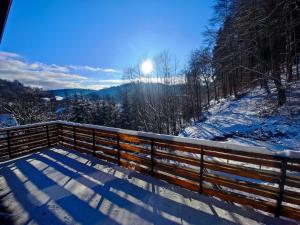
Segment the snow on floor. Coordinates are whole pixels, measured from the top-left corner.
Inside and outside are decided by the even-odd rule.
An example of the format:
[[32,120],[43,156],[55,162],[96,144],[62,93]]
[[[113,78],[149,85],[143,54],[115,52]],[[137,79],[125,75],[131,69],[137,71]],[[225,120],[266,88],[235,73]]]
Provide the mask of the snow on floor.
[[210,140],[216,140],[236,143],[244,145],[266,147],[272,150],[282,150],[287,149],[296,150],[300,150],[300,81],[291,84],[287,89],[287,102],[282,108],[276,108],[275,89],[271,89],[272,93],[269,97],[266,92],[260,88],[250,91],[239,99],[227,98],[229,99],[222,99],[214,105],[205,113],[206,119],[182,130],[179,136],[196,138]]
[[2,224],[85,224],[89,225],[98,224],[126,224],[130,225],[155,224],[250,224],[294,224],[294,223],[275,218],[250,209],[236,206],[183,189],[144,175],[110,164],[89,156],[69,150],[58,148],[52,148],[13,160],[0,163],[0,220]]

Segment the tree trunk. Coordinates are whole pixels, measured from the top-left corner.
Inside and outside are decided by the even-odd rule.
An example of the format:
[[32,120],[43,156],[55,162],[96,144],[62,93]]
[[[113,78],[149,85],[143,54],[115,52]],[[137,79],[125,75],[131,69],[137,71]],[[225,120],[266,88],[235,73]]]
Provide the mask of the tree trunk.
[[214,82],[214,88],[215,96],[214,97],[216,102],[218,98],[217,87],[216,81],[214,78],[213,84]]
[[207,105],[210,106],[210,96],[209,85],[208,80],[205,80],[207,92]]
[[288,72],[287,77],[287,82],[291,82],[292,81],[293,71],[292,67],[292,63],[287,63],[287,74]]
[[299,56],[297,56],[296,59],[296,70],[297,78],[299,78],[300,77],[299,66]]
[[275,83],[277,91],[278,99],[278,105],[281,106],[286,102],[286,96],[285,89],[282,84],[280,81],[279,83],[276,79]]
[[280,74],[281,74],[280,68],[281,67],[277,66],[276,67],[274,70],[274,78],[273,80],[275,84],[277,91],[278,105],[281,106],[286,102],[286,94],[284,86],[282,85],[281,78]]

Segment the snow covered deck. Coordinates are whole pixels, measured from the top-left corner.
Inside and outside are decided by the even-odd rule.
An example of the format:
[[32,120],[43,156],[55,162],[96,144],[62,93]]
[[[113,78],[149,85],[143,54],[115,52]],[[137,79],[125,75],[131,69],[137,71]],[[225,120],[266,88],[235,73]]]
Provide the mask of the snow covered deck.
[[76,151],[55,147],[15,159],[0,163],[0,221],[4,221],[8,224],[52,224],[86,224],[90,225],[97,224],[183,224],[263,224],[295,224],[295,223],[269,216],[245,207],[240,207],[172,185],[150,176],[143,175],[132,170],[128,170],[118,166]]

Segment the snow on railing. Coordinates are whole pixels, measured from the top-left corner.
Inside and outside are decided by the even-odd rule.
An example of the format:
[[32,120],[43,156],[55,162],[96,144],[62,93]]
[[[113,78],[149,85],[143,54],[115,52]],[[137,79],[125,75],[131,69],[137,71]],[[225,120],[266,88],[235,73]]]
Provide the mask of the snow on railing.
[[55,125],[59,123],[59,121],[50,121],[48,122],[44,122],[29,124],[23,125],[13,126],[2,128],[0,128],[0,132],[15,130],[19,130],[23,129],[36,127],[40,126],[51,125]]

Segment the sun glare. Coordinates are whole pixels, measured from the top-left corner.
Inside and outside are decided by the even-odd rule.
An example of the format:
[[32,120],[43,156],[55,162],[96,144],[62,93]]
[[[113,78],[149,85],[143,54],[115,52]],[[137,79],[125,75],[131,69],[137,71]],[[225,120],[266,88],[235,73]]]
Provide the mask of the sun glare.
[[152,61],[150,59],[146,59],[148,60],[143,61],[141,65],[141,69],[142,73],[147,75],[151,73],[153,71],[154,67]]

